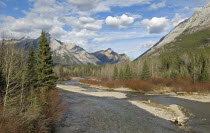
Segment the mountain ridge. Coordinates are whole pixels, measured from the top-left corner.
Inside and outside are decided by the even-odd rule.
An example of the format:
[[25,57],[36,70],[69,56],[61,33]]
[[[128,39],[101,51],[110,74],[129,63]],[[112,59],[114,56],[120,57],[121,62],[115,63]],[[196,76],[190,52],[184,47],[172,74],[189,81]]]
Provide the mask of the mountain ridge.
[[[95,52],[94,53],[90,53],[88,52],[83,48],[79,46],[72,43],[66,43],[53,38],[49,33],[45,32],[47,40],[49,43],[52,53],[54,64],[59,64],[67,66],[80,65],[101,65],[107,63],[111,64],[120,62],[122,61],[117,59],[117,60],[113,58],[111,62],[111,59],[110,62],[98,59],[94,54]],[[25,36],[19,39],[6,40],[6,43],[9,44],[14,44],[18,46],[18,47],[22,47],[27,50],[32,42],[36,50],[38,49],[38,44],[39,38],[35,39],[31,39],[29,36]],[[110,54],[112,54],[116,55],[118,58],[126,56],[128,58],[126,55],[115,53],[111,48],[107,49],[113,52]]]
[[124,63],[130,61],[128,57],[126,56],[128,55],[123,54],[119,54],[114,51],[110,48],[109,48],[105,50],[101,50],[93,53],[92,54],[102,62],[103,62],[103,64],[107,63],[111,64],[120,63]]
[[137,58],[136,57],[135,61],[140,59],[146,56],[155,56],[159,55],[158,50],[163,49],[164,49],[165,46],[173,43],[179,40],[177,40],[177,39],[184,35],[189,35],[206,29],[210,29],[210,18],[207,16],[210,16],[210,2],[199,11],[196,11],[191,17],[185,20],[176,26],[173,30],[163,37],[154,45],[149,49]]

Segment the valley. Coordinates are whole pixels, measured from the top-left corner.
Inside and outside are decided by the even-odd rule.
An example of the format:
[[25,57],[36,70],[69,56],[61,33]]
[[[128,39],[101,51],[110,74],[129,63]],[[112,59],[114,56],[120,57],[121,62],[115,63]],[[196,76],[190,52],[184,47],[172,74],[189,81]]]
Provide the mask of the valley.
[[[118,132],[131,133],[129,132],[137,133],[142,132],[149,133],[156,132],[160,133],[179,132],[197,132],[208,133],[210,121],[208,108],[210,107],[210,103],[205,103],[188,100],[172,97],[169,95],[143,95],[137,92],[129,90],[123,89],[117,89],[111,90],[104,88],[100,88],[96,89],[83,85],[78,84],[78,80],[81,78],[74,78],[73,80],[60,82],[57,86],[58,90],[64,93],[64,101],[68,108],[64,114],[56,127],[56,132],[61,133],[67,133],[70,131],[74,133],[79,132],[95,133],[98,132]],[[170,115],[169,110],[162,112],[160,106],[167,107],[177,105],[184,108],[184,114],[189,118],[183,126],[179,126],[171,122],[170,118],[176,117]],[[155,103],[160,105],[158,106],[152,106],[143,102],[148,100]]]
[[210,133],[210,127],[210,16],[210,0],[119,0],[20,0],[16,1],[8,0],[0,0],[0,133]]

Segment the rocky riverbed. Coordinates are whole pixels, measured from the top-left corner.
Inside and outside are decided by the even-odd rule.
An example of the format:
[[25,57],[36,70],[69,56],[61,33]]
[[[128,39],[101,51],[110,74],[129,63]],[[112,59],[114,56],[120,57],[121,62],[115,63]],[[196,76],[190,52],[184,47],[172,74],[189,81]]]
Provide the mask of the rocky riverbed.
[[143,95],[138,93],[134,91],[128,90],[124,88],[114,90],[110,90],[105,88],[96,89],[83,85],[78,84],[78,79],[72,79],[74,80],[61,82],[57,87],[64,95],[63,101],[65,102],[68,109],[62,117],[56,127],[56,132],[61,133],[131,133],[148,133],[157,132],[161,133],[180,132],[198,132],[207,133],[210,129],[210,115],[208,110],[210,107],[210,103],[204,103],[183,99],[178,98],[167,95]]

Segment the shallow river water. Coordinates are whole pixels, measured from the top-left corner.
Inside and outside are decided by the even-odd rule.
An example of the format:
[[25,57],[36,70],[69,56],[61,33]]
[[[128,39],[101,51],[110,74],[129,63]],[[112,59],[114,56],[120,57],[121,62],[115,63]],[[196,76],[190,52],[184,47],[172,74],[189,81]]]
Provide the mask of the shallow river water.
[[[61,118],[55,129],[55,133],[183,133],[187,132],[198,133],[210,133],[210,103],[204,103],[182,99],[168,96],[169,95],[143,95],[137,92],[121,91],[119,92],[126,94],[126,98],[122,98],[120,99],[112,97],[101,97],[73,92],[60,89],[59,89],[64,95],[64,101],[67,107],[66,111]],[[187,130],[181,128],[174,124],[169,121],[159,118],[148,112],[128,102],[128,100],[151,100],[152,102],[164,105],[176,104],[185,108],[187,113],[190,118],[186,125]],[[83,89],[88,92],[95,92],[102,91],[106,92],[111,90],[101,89],[96,89],[86,86],[78,84],[78,79],[73,79],[75,80],[61,82],[61,84],[76,88],[79,87]],[[116,92],[120,90],[118,90],[112,90]]]

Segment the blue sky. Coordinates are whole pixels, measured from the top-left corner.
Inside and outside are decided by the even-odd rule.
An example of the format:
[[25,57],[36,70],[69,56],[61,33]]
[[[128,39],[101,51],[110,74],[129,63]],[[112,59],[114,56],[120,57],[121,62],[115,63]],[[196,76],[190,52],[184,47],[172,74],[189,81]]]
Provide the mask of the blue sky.
[[132,59],[134,59],[140,55],[157,42],[165,35],[169,32],[179,23],[188,18],[196,11],[200,10],[209,0],[0,0],[0,33],[4,32],[8,38],[20,38],[24,36],[29,36],[32,38],[36,38],[39,36],[42,29],[47,31],[55,38],[64,42],[74,43],[83,47],[89,52],[94,52],[103,49],[111,48],[118,53],[125,53]]

